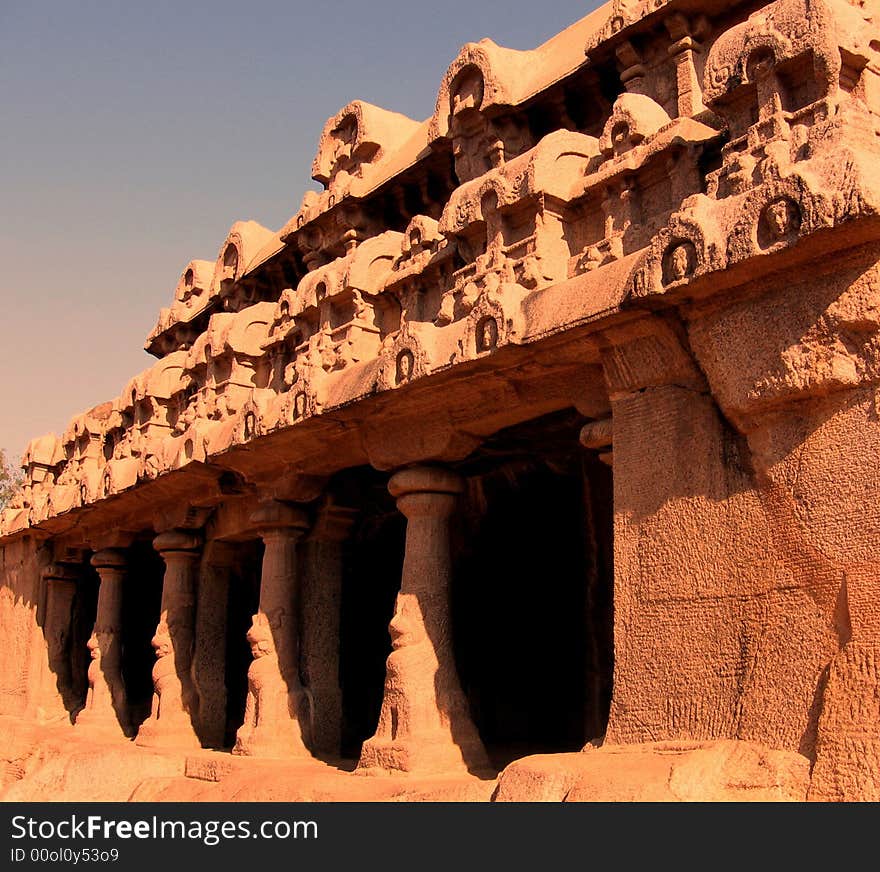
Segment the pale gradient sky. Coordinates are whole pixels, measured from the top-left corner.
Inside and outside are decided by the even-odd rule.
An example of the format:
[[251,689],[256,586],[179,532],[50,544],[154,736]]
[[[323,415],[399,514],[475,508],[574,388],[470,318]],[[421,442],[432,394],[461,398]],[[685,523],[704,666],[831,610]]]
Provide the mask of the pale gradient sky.
[[0,444],[16,461],[31,436],[63,429],[73,414],[116,396],[129,378],[153,362],[141,347],[162,305],[168,305],[179,274],[190,258],[214,259],[232,221],[251,218],[277,230],[296,210],[309,181],[311,163],[324,120],[352,99],[362,99],[421,120],[431,114],[440,80],[461,44],[486,36],[512,48],[531,49],[598,6],[598,1],[444,0],[434,3],[391,0],[296,3],[276,0],[153,0],[149,3],[84,0],[0,0],[0,368]]

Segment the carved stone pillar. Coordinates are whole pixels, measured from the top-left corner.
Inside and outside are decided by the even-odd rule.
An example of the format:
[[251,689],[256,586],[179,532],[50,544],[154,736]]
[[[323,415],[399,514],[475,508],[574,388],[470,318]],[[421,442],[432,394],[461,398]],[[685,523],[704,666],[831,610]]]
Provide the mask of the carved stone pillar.
[[488,768],[486,753],[470,714],[455,667],[449,624],[449,591],[451,567],[448,522],[463,483],[458,476],[441,468],[418,467],[397,472],[389,481],[389,490],[396,499],[399,510],[407,517],[406,543],[401,586],[390,627],[393,649],[387,660],[384,696],[376,734],[363,745],[358,771],[397,770],[412,772],[443,772]]
[[88,688],[85,706],[76,717],[76,726],[105,737],[129,736],[131,732],[128,704],[121,669],[121,612],[126,560],[124,552],[116,549],[104,549],[95,553],[91,559],[100,579],[95,626],[88,643],[91,659],[88,671]]
[[308,524],[307,517],[302,510],[273,499],[260,507],[252,518],[264,542],[259,608],[248,634],[254,658],[248,670],[248,691],[244,722],[239,731],[233,753],[243,755],[283,757],[308,755],[307,744],[310,738],[311,702],[299,679],[299,644],[297,570],[297,544]]
[[201,541],[191,530],[171,530],[156,537],[153,543],[166,565],[163,586],[159,624],[152,641],[157,659],[152,670],[154,691],[150,717],[140,727],[136,741],[140,745],[155,747],[201,747],[194,725],[198,718],[199,701],[192,674],[195,616],[195,589]]
[[342,717],[342,693],[339,678],[340,612],[344,548],[356,514],[353,510],[331,505],[324,508],[302,549],[303,573],[303,640],[302,657],[303,677],[311,696],[313,707],[313,749],[331,754],[340,753]]
[[226,661],[227,616],[230,579],[235,559],[235,551],[229,544],[214,540],[206,543],[199,577],[193,665],[193,676],[199,700],[199,723],[198,732],[205,746],[219,748],[224,745],[227,711]]
[[704,20],[689,21],[686,16],[680,13],[673,13],[663,22],[673,42],[667,50],[675,65],[678,116],[685,117],[696,115],[704,110],[700,77],[697,71],[695,56],[701,52],[701,44],[696,37],[703,34],[705,27]]
[[70,645],[72,610],[78,576],[74,567],[59,563],[53,563],[43,570],[46,593],[43,633],[46,647],[46,668],[45,680],[41,682],[40,699],[38,705],[40,719],[44,721],[67,720],[76,707],[70,657]]

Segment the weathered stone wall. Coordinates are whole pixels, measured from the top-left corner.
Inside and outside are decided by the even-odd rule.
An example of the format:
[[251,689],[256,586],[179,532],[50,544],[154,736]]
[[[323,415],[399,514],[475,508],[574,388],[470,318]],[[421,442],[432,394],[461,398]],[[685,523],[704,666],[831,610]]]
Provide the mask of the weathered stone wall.
[[46,660],[46,645],[41,628],[45,604],[45,585],[40,572],[48,561],[33,537],[24,537],[5,545],[0,551],[0,580],[0,637],[3,641],[3,657],[0,666],[0,715],[23,715],[33,712],[38,704],[47,665]]

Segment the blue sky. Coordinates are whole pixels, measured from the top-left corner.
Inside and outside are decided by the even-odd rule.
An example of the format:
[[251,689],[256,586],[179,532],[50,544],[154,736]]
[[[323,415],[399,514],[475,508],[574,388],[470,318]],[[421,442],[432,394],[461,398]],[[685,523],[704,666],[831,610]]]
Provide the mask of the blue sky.
[[303,4],[270,0],[121,2],[6,0],[0,3],[0,366],[0,445],[17,459],[31,435],[63,430],[71,415],[117,395],[128,378],[152,363],[141,347],[162,306],[168,304],[179,273],[191,258],[213,259],[232,221],[252,218],[276,230],[297,210],[303,191],[312,186],[309,169],[324,121],[351,99],[363,99],[422,120],[431,114],[440,79],[462,43],[489,36],[500,44],[523,49],[534,47],[600,5],[557,0],[551,3],[445,0],[437,5],[389,0]]

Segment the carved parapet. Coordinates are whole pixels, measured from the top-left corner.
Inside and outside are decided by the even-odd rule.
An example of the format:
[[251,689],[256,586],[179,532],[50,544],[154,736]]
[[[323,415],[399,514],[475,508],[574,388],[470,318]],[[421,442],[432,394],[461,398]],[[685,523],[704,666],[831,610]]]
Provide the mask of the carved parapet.
[[402,145],[404,141],[414,133],[419,124],[408,117],[356,99],[326,121],[312,168],[312,177],[330,191],[345,190],[350,179],[363,179],[371,168],[378,164]]
[[825,0],[815,3],[798,0],[778,0],[754,13],[748,20],[721,34],[708,54],[704,76],[705,98],[714,111],[728,122],[731,140],[724,146],[722,168],[709,176],[709,194],[720,197],[738,194],[773,175],[787,175],[789,166],[809,159],[824,150],[835,156],[831,159],[841,163],[840,140],[876,151],[876,138],[871,135],[872,124],[868,119],[875,98],[877,62],[874,45],[880,32],[864,11],[841,0]]
[[563,228],[568,216],[566,207],[591,159],[599,153],[596,138],[566,131],[557,131],[543,138],[538,146],[482,176],[459,187],[447,203],[439,223],[439,231],[452,240],[466,264],[453,275],[454,287],[445,293],[437,323],[446,323],[468,312],[480,294],[501,282],[512,282],[530,291],[566,277],[571,253]]
[[386,279],[401,244],[401,234],[389,230],[365,242],[329,264],[317,268],[303,278],[295,291],[286,291],[275,308],[263,347],[274,353],[274,384],[282,391],[289,389],[295,378],[318,369],[329,372],[374,356],[380,343],[399,323],[396,301],[382,296]]
[[52,517],[67,512],[77,507],[82,504],[82,494],[80,488],[72,484],[56,484],[51,490],[48,495],[46,511],[46,517]]
[[642,262],[632,274],[632,296],[641,299],[685,284],[698,277],[724,268],[726,264],[725,242],[715,218],[714,206],[707,198],[698,195],[687,202],[687,211],[675,212],[667,224],[653,237]]
[[707,58],[704,79],[704,95],[708,104],[720,112],[750,86],[753,90],[772,67],[788,64],[808,54],[811,63],[809,74],[818,89],[814,98],[834,96],[839,88],[844,56],[859,71],[876,55],[870,44],[877,34],[863,10],[842,0],[821,0],[815,3],[804,0],[777,0],[753,13],[746,21],[729,29],[716,40]]
[[182,273],[175,289],[172,305],[161,310],[157,324],[148,336],[145,343],[145,350],[157,356],[163,356],[185,347],[194,339],[193,329],[188,326],[205,312],[216,297],[211,291],[215,263],[203,260],[192,260]]
[[616,37],[623,39],[627,34],[628,29],[633,26],[638,25],[647,17],[656,11],[673,5],[676,0],[612,0],[603,23],[590,34],[585,47],[585,53],[590,56],[598,47],[606,45]]
[[[643,261],[634,272],[632,280],[633,299],[643,299],[687,287],[689,293],[706,293],[718,290],[720,285],[691,287],[704,276],[720,274],[756,257],[785,253],[819,231],[834,228],[859,217],[874,216],[877,212],[876,195],[854,166],[844,166],[833,189],[821,183],[805,163],[803,172],[794,172],[784,177],[774,176],[739,195],[718,200],[702,195],[691,196],[651,240]],[[809,255],[808,249],[800,249],[800,257]],[[843,238],[840,243],[844,247],[853,243]]]
[[212,433],[209,446],[210,454],[217,454],[227,450],[234,445],[244,445],[261,436],[268,431],[264,419],[264,411],[269,398],[252,393],[235,415],[221,422]]
[[176,469],[185,466],[192,461],[205,462],[210,454],[212,441],[214,435],[222,425],[218,421],[198,419],[189,426],[181,436],[166,440],[166,446],[163,456],[163,463],[166,469]]
[[665,110],[651,98],[641,94],[623,93],[616,99],[610,116],[603,129],[599,144],[601,153],[604,159],[616,157],[636,147],[670,123],[671,119]]
[[188,354],[184,371],[193,386],[200,386],[200,391],[191,390],[187,408],[181,415],[177,428],[203,415],[213,420],[221,420],[236,415],[250,396],[257,384],[256,374],[263,354],[262,348],[275,307],[273,303],[259,303],[235,313],[219,313],[212,316],[207,330]]
[[463,329],[456,352],[453,357],[453,363],[480,358],[491,354],[505,345],[521,340],[523,334],[524,322],[521,304],[522,300],[521,288],[517,285],[503,284],[493,291],[482,296],[472,308],[463,322]]
[[233,224],[218,254],[211,282],[211,295],[219,297],[224,310],[235,311],[256,301],[251,288],[240,285],[239,281],[244,275],[250,262],[255,259],[262,249],[274,236],[273,232],[254,221],[238,221]]
[[390,390],[407,384],[430,373],[433,368],[431,351],[432,339],[437,332],[433,326],[406,322],[400,331],[386,342],[379,356],[377,384],[379,390]]
[[465,44],[447,70],[439,88],[433,116],[430,121],[429,134],[430,141],[455,134],[455,118],[469,112],[482,112],[501,106],[514,105],[526,93],[534,78],[537,52],[533,51],[521,51],[500,46],[486,37],[478,42]]
[[22,456],[21,464],[25,472],[25,480],[34,484],[54,480],[55,472],[60,463],[64,462],[63,448],[60,440],[54,433],[35,438],[29,442]]
[[140,462],[138,458],[132,457],[125,458],[115,458],[107,462],[102,471],[100,493],[102,498],[114,495],[132,487],[137,483],[140,469]]
[[308,270],[326,263],[370,236],[382,231],[381,223],[361,201],[373,190],[421,155],[426,147],[425,133],[427,125],[361,101],[354,101],[329,120],[325,126],[313,166],[313,177],[324,185],[324,192],[307,191],[303,198],[301,207],[279,234],[280,240],[298,250]]
[[402,236],[399,254],[394,258],[391,270],[386,276],[385,287],[389,289],[395,287],[401,282],[411,277],[422,275],[441,261],[451,256],[453,249],[447,244],[447,240],[441,232],[437,221],[425,215],[417,215],[412,218]]

